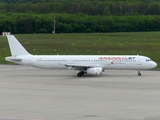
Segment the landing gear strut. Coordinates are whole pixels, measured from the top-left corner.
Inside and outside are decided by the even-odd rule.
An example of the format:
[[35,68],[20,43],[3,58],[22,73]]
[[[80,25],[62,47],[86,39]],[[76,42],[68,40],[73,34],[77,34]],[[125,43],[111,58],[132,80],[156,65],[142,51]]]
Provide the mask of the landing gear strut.
[[84,75],[84,71],[82,71],[78,73],[77,76],[80,77],[83,75]]
[[138,76],[141,76],[140,70],[138,70]]

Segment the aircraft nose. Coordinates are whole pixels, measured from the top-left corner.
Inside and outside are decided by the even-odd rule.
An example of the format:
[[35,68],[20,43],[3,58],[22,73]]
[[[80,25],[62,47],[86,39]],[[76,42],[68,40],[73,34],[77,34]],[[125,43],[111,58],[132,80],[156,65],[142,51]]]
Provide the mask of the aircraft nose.
[[157,63],[153,61],[150,63],[150,69],[152,69],[156,67],[157,65]]
[[156,67],[157,65],[157,63],[155,61],[153,66]]

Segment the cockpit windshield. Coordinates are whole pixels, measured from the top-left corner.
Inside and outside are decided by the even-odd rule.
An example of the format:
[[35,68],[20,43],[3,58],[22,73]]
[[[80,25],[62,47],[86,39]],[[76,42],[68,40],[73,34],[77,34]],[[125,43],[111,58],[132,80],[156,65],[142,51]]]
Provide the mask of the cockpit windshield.
[[153,61],[150,59],[146,59],[146,62]]

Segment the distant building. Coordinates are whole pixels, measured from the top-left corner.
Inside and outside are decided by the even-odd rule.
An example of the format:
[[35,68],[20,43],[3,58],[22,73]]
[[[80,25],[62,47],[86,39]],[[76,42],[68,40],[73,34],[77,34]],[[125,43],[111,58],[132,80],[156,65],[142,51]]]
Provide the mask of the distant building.
[[2,32],[2,36],[5,36],[10,35],[10,32]]

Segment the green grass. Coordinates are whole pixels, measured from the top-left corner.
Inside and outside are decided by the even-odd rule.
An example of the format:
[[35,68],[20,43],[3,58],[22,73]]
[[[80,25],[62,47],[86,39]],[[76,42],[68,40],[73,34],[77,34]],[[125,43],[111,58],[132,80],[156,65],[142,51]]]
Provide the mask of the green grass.
[[[160,32],[131,32],[127,33],[96,33],[68,34],[20,34],[15,34],[16,38],[20,41],[27,50],[29,52],[32,54],[43,55],[41,54],[54,55],[58,54],[61,55],[113,55],[138,55],[136,54],[147,56],[158,63],[157,69],[158,68],[160,68]],[[7,38],[5,37],[0,37],[0,63],[3,64],[5,63],[8,64],[4,59],[6,56],[10,56],[9,46],[8,45]]]

